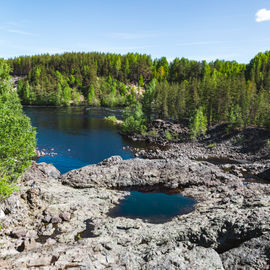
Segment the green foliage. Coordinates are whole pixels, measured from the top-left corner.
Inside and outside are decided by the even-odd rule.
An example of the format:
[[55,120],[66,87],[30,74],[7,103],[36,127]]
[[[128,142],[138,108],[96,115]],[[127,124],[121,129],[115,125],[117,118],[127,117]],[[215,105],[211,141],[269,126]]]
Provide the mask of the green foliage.
[[179,137],[179,135],[176,131],[172,133],[174,134],[172,135],[175,140],[176,138],[176,141]]
[[138,85],[141,87],[143,87],[144,83],[143,77],[140,73]]
[[170,141],[174,138],[173,137],[169,131],[167,129],[165,133],[165,138]]
[[205,114],[204,116],[203,108],[201,107],[199,107],[196,111],[192,121],[190,125],[190,136],[192,139],[196,139],[198,136],[203,135],[206,133],[207,129],[207,120]]
[[[80,104],[89,104],[95,106],[101,105],[106,106],[126,106],[137,100],[135,96],[122,85],[140,84],[142,87],[144,82],[150,81],[152,77],[152,69],[153,63],[150,56],[137,54],[128,54],[123,56],[115,54],[85,53],[67,53],[60,55],[41,55],[29,57],[21,57],[8,60],[13,69],[12,75],[26,76],[20,84],[18,91],[23,104],[48,105],[56,105],[67,106],[71,104],[77,104],[77,91],[85,100],[80,100]],[[95,91],[95,96],[89,94],[89,88],[93,87]],[[58,85],[61,85],[61,92]]]
[[17,93],[13,91],[10,83],[8,82],[10,78],[7,74],[9,69],[4,61],[0,59],[0,79],[1,77],[0,86],[0,200],[8,196],[16,189],[11,182],[16,180],[31,163],[31,158],[35,155],[34,151],[36,143],[35,132],[31,125],[29,117],[24,116]]
[[244,123],[242,115],[241,109],[237,104],[234,108],[234,105],[231,105],[228,117],[228,126],[229,130],[231,130],[237,128],[242,128],[244,125]]
[[156,129],[152,129],[154,130],[149,131],[148,135],[150,136],[157,137],[157,133]]
[[146,130],[145,121],[142,109],[142,105],[138,102],[136,103],[131,105],[124,110],[123,115],[123,123],[122,128],[123,132],[128,134],[139,133],[144,133]]
[[234,137],[232,141],[234,143],[232,144],[238,145],[236,144],[240,144],[244,141],[244,137],[240,135],[238,135]]
[[143,111],[146,116],[148,120],[150,120],[154,109],[153,106],[153,102],[155,97],[156,89],[156,81],[154,78],[147,86],[145,90],[145,91],[142,103],[142,107]]
[[67,85],[66,85],[63,90],[63,104],[67,106],[69,106],[71,101],[71,96],[72,98],[71,94],[71,90],[69,86]]
[[266,148],[269,152],[270,150],[270,142],[269,138],[266,142]]
[[216,143],[212,143],[208,145],[207,144],[207,148],[212,148],[216,147]]
[[12,183],[9,181],[8,181],[6,177],[1,176],[2,178],[0,180],[0,201],[5,199],[9,197],[12,193],[18,191],[18,187],[17,187]]
[[[96,53],[67,53],[60,55],[40,55],[29,57],[21,57],[9,60],[13,75],[26,76],[18,85],[18,92],[23,104],[52,105],[88,104],[95,106],[126,106],[138,102],[142,102],[144,114],[148,121],[155,117],[176,120],[191,119],[195,111],[202,106],[209,126],[214,124],[227,122],[230,129],[246,127],[252,125],[270,128],[270,51],[255,56],[248,65],[238,63],[234,61],[224,61],[218,60],[209,63],[190,60],[183,58],[177,58],[170,62],[164,57],[152,61],[151,56],[131,53],[124,55]],[[145,86],[145,92],[142,99],[133,86]]]
[[116,124],[119,120],[115,117],[117,116],[107,116],[109,117],[105,117],[104,120],[108,121],[114,124]]

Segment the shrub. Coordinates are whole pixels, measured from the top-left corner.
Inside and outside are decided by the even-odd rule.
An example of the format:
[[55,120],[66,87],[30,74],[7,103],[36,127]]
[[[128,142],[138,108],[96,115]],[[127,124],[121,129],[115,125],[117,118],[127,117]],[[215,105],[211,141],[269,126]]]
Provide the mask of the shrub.
[[238,145],[236,144],[241,144],[244,140],[244,136],[240,135],[238,135],[234,137],[232,141],[234,143],[232,144]]
[[156,129],[152,129],[154,130],[149,131],[148,135],[150,136],[157,137],[157,133]]
[[266,142],[266,147],[269,152],[270,150],[270,142],[269,138]]
[[2,179],[0,179],[0,201],[8,197],[14,192],[18,190],[18,188],[12,183],[7,180],[7,178],[2,176]]
[[216,143],[212,143],[206,146],[209,148],[213,148],[216,147]]
[[35,130],[31,125],[29,118],[23,114],[22,108],[17,93],[12,90],[12,86],[9,82],[9,68],[5,62],[6,61],[0,59],[0,199],[6,198],[8,196],[16,189],[12,183],[18,178],[31,163],[31,160],[34,155],[34,151],[36,144]]
[[190,125],[190,136],[192,139],[196,139],[198,136],[203,135],[206,133],[207,129],[207,119],[205,115],[204,116],[203,108],[201,107],[199,107],[196,111],[194,116]]
[[122,127],[123,132],[128,134],[141,133],[145,133],[146,130],[145,121],[144,115],[142,111],[142,105],[138,102],[134,104],[133,104],[126,108],[123,112],[123,119],[124,119]]
[[167,130],[165,133],[165,138],[170,141],[170,140],[174,139],[173,138],[170,132]]
[[116,124],[118,120],[116,117],[117,116],[107,116],[109,117],[105,117],[104,120],[105,120],[112,123],[112,124]]

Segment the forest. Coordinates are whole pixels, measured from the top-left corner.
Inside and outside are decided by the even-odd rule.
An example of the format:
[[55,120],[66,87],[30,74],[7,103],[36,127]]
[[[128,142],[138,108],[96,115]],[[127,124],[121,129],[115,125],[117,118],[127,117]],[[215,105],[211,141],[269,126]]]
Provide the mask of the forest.
[[201,113],[208,126],[226,122],[232,127],[262,126],[270,127],[270,51],[256,55],[248,64],[239,64],[234,61],[226,61],[218,60],[209,63],[189,60],[185,58],[177,58],[170,62],[164,57],[154,60],[148,55],[130,53],[125,55],[97,53],[68,53],[52,55],[47,54],[43,55],[19,57],[7,60],[12,70],[11,75],[20,77],[18,84],[18,92],[23,104],[32,105],[55,105],[59,106],[82,105],[115,107],[113,106],[132,106],[138,102],[146,120],[156,117],[180,121],[184,119],[193,119]]

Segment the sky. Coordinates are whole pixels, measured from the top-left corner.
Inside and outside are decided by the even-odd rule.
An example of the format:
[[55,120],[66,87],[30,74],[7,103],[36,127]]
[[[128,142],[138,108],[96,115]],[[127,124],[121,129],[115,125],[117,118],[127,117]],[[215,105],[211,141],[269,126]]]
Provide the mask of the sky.
[[259,52],[263,52],[270,49],[270,0],[118,0],[7,0],[0,0],[1,7],[0,26],[0,57],[4,58],[47,53],[53,54],[67,52],[106,52],[125,54],[129,52],[136,52],[150,55],[154,58],[166,57],[170,61],[177,57],[185,57],[189,59],[212,61],[218,59],[235,60],[241,63],[247,63]]

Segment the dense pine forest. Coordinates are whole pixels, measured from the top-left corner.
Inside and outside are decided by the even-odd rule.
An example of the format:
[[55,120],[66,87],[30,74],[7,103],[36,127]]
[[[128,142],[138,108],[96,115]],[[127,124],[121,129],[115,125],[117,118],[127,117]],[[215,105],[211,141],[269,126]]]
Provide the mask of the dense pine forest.
[[18,92],[23,104],[42,105],[56,105],[67,106],[71,105],[116,106],[128,106],[140,102],[141,106],[136,106],[143,110],[145,118],[150,120],[152,116],[173,120],[194,119],[200,116],[204,118],[208,126],[213,124],[227,122],[233,127],[244,127],[252,125],[270,127],[270,51],[256,55],[247,65],[238,63],[234,61],[222,61],[218,60],[209,63],[205,62],[192,61],[184,58],[177,58],[170,62],[164,57],[152,61],[151,56],[131,53],[126,55],[95,53],[66,53],[59,55],[44,55],[19,57],[7,60],[12,69],[12,75],[21,77],[18,83]]

